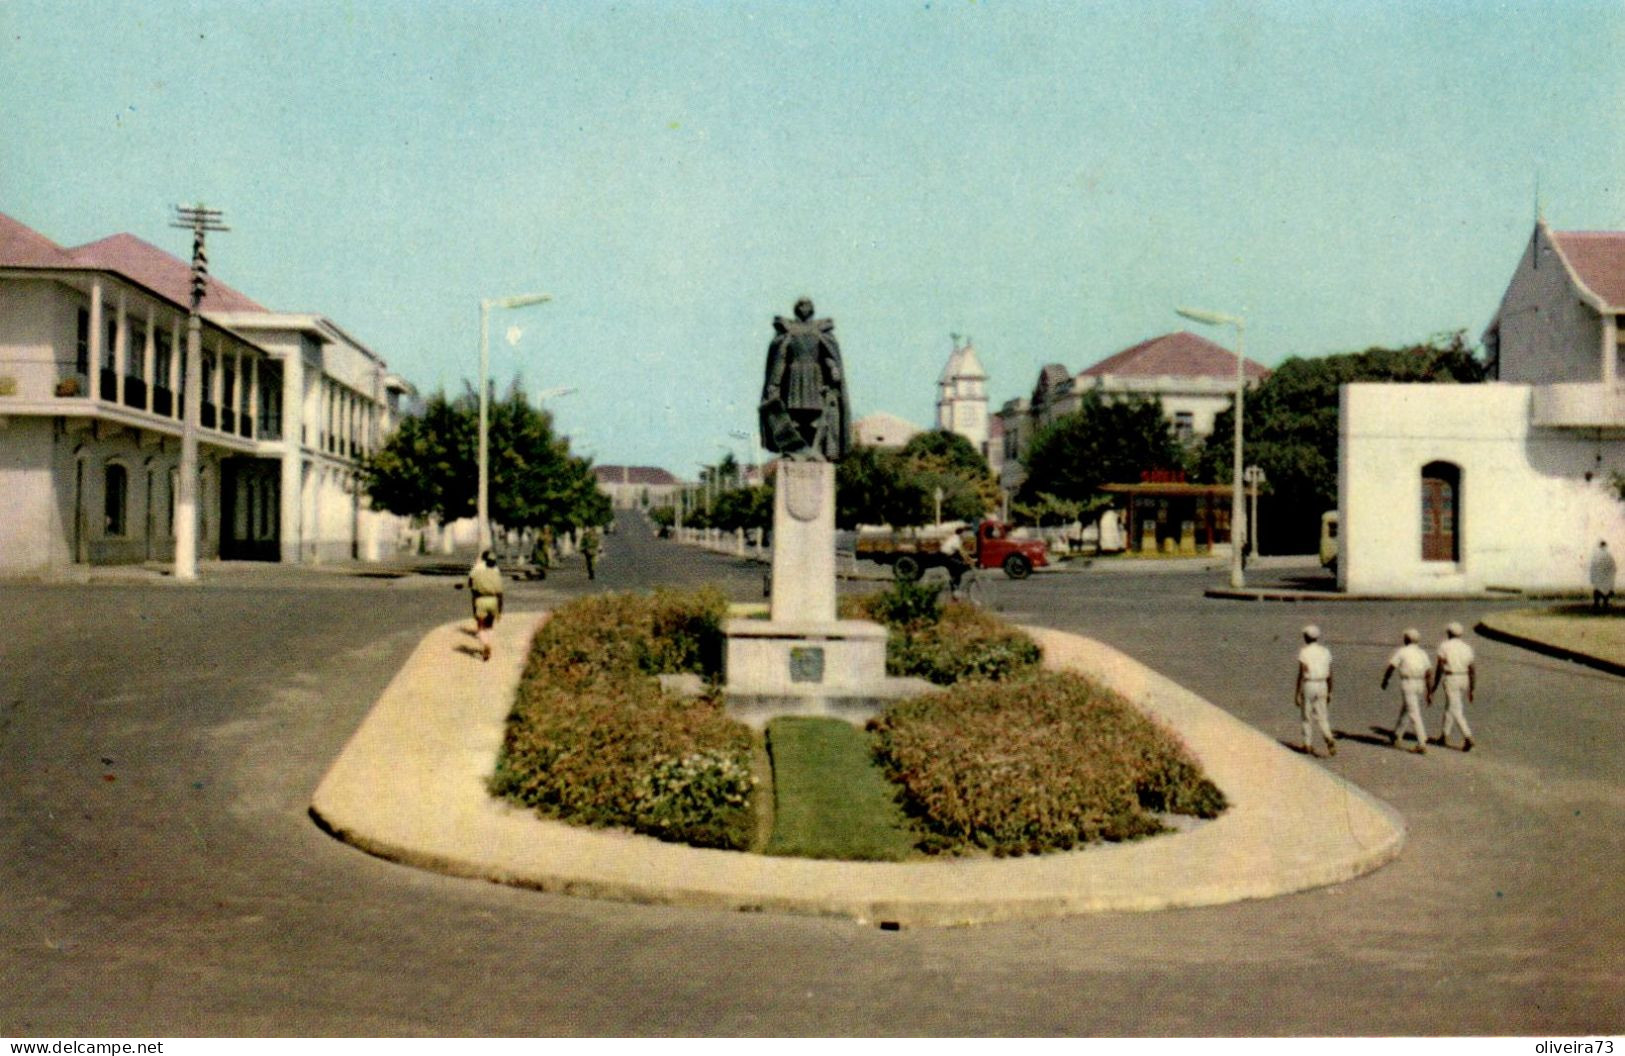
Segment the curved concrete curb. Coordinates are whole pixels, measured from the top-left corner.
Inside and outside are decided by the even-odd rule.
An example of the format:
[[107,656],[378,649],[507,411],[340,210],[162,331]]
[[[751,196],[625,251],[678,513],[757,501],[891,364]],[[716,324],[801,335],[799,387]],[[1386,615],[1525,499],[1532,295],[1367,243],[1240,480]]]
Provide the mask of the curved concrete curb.
[[1619,676],[1625,676],[1625,665],[1603,657],[1557,645],[1541,639],[1524,635],[1507,629],[1492,617],[1486,617],[1473,628],[1480,636],[1509,644],[1548,656],[1568,661]]
[[1397,857],[1404,840],[1404,823],[1391,808],[1115,650],[1071,635],[1031,627],[1052,666],[1088,671],[1176,730],[1232,802],[1226,814],[1189,832],[1041,857],[908,863],[857,863],[778,858],[684,847],[626,833],[582,828],[537,818],[489,797],[486,788],[529,640],[543,615],[514,613],[500,625],[495,659],[486,665],[457,649],[469,639],[464,623],[438,628],[424,639],[332,766],[313,796],[311,815],[334,836],[381,857],[443,872],[556,892],[671,904],[843,916],[900,925],[949,925],[1105,911],[1131,911],[1214,904],[1275,895],[1348,880]]

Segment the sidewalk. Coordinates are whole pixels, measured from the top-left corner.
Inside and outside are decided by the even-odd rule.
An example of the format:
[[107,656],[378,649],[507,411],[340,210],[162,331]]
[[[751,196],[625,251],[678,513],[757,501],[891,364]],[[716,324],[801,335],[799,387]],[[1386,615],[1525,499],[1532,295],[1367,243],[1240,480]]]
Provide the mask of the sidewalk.
[[689,848],[623,832],[588,829],[542,819],[489,797],[486,789],[529,640],[545,614],[513,613],[498,628],[495,656],[488,664],[474,658],[467,621],[438,628],[425,638],[341,753],[314,794],[310,813],[325,830],[363,850],[404,864],[552,892],[691,906],[843,916],[863,922],[900,926],[965,924],[1104,911],[1134,911],[1226,903],[1343,882],[1396,858],[1404,841],[1404,823],[1392,808],[1113,649],[1075,636],[1030,627],[1052,666],[1086,670],[1177,730],[1232,803],[1225,815],[1175,834],[1039,857],[884,863],[814,861]]

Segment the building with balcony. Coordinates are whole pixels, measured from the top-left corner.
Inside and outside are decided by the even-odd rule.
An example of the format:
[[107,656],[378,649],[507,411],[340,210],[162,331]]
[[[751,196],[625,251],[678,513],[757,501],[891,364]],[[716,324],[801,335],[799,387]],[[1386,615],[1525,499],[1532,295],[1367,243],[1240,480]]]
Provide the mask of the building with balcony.
[[[0,492],[8,497],[0,516],[0,575],[39,574],[81,565],[173,561],[184,382],[190,364],[186,336],[191,274],[189,264],[127,233],[68,249],[0,213]],[[310,561],[378,557],[392,547],[399,520],[369,509],[357,485],[357,462],[385,437],[410,387],[389,373],[382,359],[324,317],[275,313],[211,277],[202,304],[199,422],[199,556],[205,558]]]
[[1340,415],[1339,494],[1341,525],[1338,583],[1348,592],[1430,594],[1496,589],[1579,590],[1585,585],[1589,555],[1600,539],[1616,550],[1625,544],[1625,508],[1612,481],[1625,471],[1625,354],[1620,345],[1621,320],[1625,318],[1625,232],[1555,232],[1538,220],[1484,339],[1497,380],[1480,385],[1353,384],[1342,387]]

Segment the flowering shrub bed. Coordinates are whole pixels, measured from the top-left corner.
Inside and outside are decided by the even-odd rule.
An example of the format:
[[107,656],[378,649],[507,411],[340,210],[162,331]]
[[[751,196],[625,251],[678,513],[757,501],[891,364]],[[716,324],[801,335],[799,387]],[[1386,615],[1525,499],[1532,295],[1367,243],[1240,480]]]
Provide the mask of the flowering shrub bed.
[[718,591],[592,596],[567,605],[557,611],[534,640],[491,785],[493,793],[557,818],[590,825],[624,827],[668,840],[708,847],[746,849],[754,829],[750,801],[755,782],[750,766],[752,740],[749,728],[727,717],[716,691],[688,701],[663,693],[654,675],[687,672],[714,676],[719,665],[726,600]]
[[1031,638],[995,617],[971,605],[954,602],[940,604],[937,587],[918,584],[899,583],[887,591],[867,596],[842,599],[842,617],[874,620],[888,626],[887,673],[896,676],[916,676],[943,686],[966,680],[1007,680],[1035,668],[1041,659],[1041,649]]
[[872,724],[878,759],[899,786],[904,807],[928,835],[920,846],[930,852],[984,850],[1003,855],[1063,850],[1094,841],[1130,839],[1164,830],[1154,811],[1213,817],[1227,806],[1222,793],[1201,772],[1177,738],[1116,695],[1076,675],[1037,672],[1030,677],[1002,683],[972,682],[894,705]]

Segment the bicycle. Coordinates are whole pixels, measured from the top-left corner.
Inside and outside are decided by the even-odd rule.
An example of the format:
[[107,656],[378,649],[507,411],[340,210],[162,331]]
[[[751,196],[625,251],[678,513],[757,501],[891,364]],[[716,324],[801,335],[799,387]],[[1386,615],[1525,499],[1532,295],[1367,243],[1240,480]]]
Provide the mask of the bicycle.
[[986,603],[979,570],[972,564],[962,573],[957,589],[950,589],[952,598],[979,609],[984,608]]

